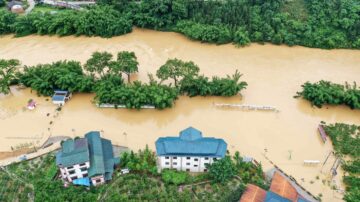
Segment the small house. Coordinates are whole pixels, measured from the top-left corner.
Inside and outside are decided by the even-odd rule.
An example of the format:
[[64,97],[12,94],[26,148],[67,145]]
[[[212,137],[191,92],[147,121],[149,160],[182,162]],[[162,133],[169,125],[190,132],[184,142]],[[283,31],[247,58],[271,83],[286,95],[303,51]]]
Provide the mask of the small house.
[[23,5],[22,2],[18,1],[11,1],[7,3],[7,6],[8,10],[14,13],[23,13],[24,11]]
[[69,139],[62,143],[61,149],[56,156],[56,164],[59,168],[63,181],[75,184],[88,186],[91,184],[95,186],[102,184],[112,179],[114,168],[120,161],[120,159],[114,157],[113,149],[111,141],[100,137],[100,132],[95,131],[85,134],[85,138]]
[[52,97],[52,101],[55,105],[56,104],[60,106],[63,106],[65,103],[66,102],[70,99],[72,95],[69,91],[57,90],[55,92],[54,90],[54,95]]
[[182,131],[181,130],[179,137],[163,137],[159,138],[156,142],[156,148],[158,168],[160,171],[167,168],[171,169],[175,169],[183,171],[194,172],[207,172],[206,164],[211,164],[216,161],[224,157],[226,153],[227,149],[227,143],[223,139],[219,139],[211,137],[203,137],[202,132],[192,127],[190,127]]

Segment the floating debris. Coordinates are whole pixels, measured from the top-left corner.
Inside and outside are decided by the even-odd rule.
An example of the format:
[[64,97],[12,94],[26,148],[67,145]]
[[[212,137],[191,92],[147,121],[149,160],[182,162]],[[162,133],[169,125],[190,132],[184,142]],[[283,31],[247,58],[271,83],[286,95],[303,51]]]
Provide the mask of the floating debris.
[[221,107],[226,108],[224,107],[233,108],[239,108],[245,110],[253,110],[270,111],[279,112],[279,110],[275,108],[277,107],[267,106],[252,105],[238,104],[225,104],[219,103],[215,103],[213,104],[217,107]]

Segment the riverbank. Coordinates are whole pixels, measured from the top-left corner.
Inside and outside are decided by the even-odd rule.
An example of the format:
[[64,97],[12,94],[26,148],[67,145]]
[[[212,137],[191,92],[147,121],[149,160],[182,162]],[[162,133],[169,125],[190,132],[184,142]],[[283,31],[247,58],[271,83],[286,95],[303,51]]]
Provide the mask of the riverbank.
[[[159,111],[155,110],[99,109],[91,102],[93,94],[76,94],[63,108],[57,117],[53,117],[56,107],[45,97],[38,98],[35,92],[31,93],[29,89],[13,91],[13,95],[0,98],[0,106],[2,110],[13,112],[10,116],[0,120],[0,128],[7,133],[0,134],[0,151],[11,151],[11,146],[29,142],[29,138],[38,138],[31,141],[42,144],[50,134],[57,136],[81,136],[90,130],[103,130],[103,136],[110,139],[116,144],[127,146],[135,150],[144,148],[146,144],[153,150],[155,140],[161,136],[176,136],[179,131],[189,126],[195,127],[203,131],[204,136],[222,137],[229,143],[228,147],[231,152],[238,150],[242,155],[254,157],[264,165],[265,170],[271,166],[264,157],[264,149],[267,149],[267,157],[289,174],[315,195],[322,193],[324,201],[337,201],[330,187],[322,184],[322,179],[326,178],[328,169],[323,169],[324,173],[320,173],[321,165],[313,167],[303,165],[303,160],[318,160],[322,162],[332,148],[330,143],[323,144],[317,132],[317,126],[322,121],[360,124],[360,111],[352,110],[344,106],[316,108],[312,108],[308,102],[300,99],[294,99],[293,95],[301,89],[300,85],[307,81],[313,82],[323,79],[338,83],[355,81],[360,84],[360,51],[352,50],[323,50],[300,47],[292,47],[254,44],[245,48],[237,48],[231,44],[219,46],[192,41],[179,34],[136,29],[130,34],[109,39],[81,37],[32,36],[17,38],[10,36],[0,37],[0,57],[6,59],[17,58],[26,65],[34,65],[68,59],[78,60],[84,63],[94,51],[108,51],[114,54],[123,50],[134,51],[139,61],[139,73],[131,78],[148,81],[147,73],[154,73],[167,59],[176,57],[186,61],[191,60],[200,66],[201,72],[207,76],[232,74],[237,69],[245,75],[241,78],[250,84],[242,93],[243,97],[237,96],[229,98],[199,97],[192,98],[180,97],[173,108]],[[273,106],[281,111],[278,113],[215,108],[212,103],[232,103]],[[30,98],[40,103],[35,111],[22,110]],[[28,139],[15,139],[6,137],[25,137]]]

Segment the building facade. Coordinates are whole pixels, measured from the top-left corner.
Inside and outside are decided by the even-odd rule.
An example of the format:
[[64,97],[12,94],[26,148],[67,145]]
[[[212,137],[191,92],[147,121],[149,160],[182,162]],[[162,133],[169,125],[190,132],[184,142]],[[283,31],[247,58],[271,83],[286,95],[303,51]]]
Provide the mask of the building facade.
[[116,165],[120,162],[120,158],[114,158],[113,150],[111,141],[100,137],[100,133],[96,131],[87,133],[84,138],[69,139],[62,143],[61,151],[58,152],[56,156],[56,163],[59,168],[63,180],[69,182],[76,184],[89,185],[91,184],[95,186],[104,183],[109,180],[111,180],[115,165]]
[[207,138],[202,137],[202,132],[192,127],[190,127],[180,132],[180,137],[164,137],[160,138],[156,141],[157,163],[159,171],[163,169],[176,169],[180,171],[195,172],[207,172],[206,164],[211,164],[216,161],[224,157],[226,153],[227,148],[227,144],[223,139],[219,139],[206,137]]

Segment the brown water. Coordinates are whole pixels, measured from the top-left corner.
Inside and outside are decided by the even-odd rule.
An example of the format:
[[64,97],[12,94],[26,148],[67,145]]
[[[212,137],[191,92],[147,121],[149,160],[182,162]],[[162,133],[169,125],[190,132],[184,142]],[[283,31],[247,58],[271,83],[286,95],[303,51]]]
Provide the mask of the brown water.
[[[203,131],[203,135],[225,138],[231,152],[238,150],[242,155],[251,156],[262,162],[265,168],[271,167],[264,157],[264,149],[268,149],[267,156],[281,168],[301,182],[301,178],[306,179],[302,184],[314,194],[322,193],[324,201],[338,201],[341,196],[332,192],[329,187],[322,184],[321,180],[326,178],[333,161],[327,163],[320,174],[321,166],[303,166],[303,160],[323,160],[332,148],[329,141],[323,145],[316,130],[319,121],[360,124],[360,110],[355,111],[342,106],[336,107],[312,108],[308,102],[291,97],[300,89],[300,85],[307,81],[329,80],[335,82],[356,81],[360,84],[360,51],[352,50],[326,50],[268,45],[254,45],[244,48],[236,48],[231,45],[218,46],[193,42],[178,34],[135,29],[133,33],[123,36],[109,39],[78,37],[66,37],[62,38],[43,36],[32,36],[14,39],[10,36],[0,37],[0,58],[15,58],[21,60],[26,66],[66,59],[72,59],[85,62],[94,51],[108,51],[114,53],[124,50],[135,52],[140,63],[139,72],[133,79],[147,80],[147,73],[152,73],[169,58],[176,57],[185,60],[192,60],[200,66],[202,73],[209,76],[214,75],[222,76],[233,73],[237,69],[244,74],[243,78],[250,85],[242,92],[243,98],[239,96],[228,98],[199,97],[195,98],[181,97],[173,108],[160,111],[155,110],[97,109],[91,102],[93,95],[77,94],[66,105],[57,117],[53,118],[55,107],[43,98],[38,98],[28,90],[15,91],[15,95],[0,98],[0,106],[3,114],[0,120],[0,151],[8,151],[12,145],[36,140],[40,143],[50,135],[61,135],[80,136],[91,130],[101,130],[104,137],[112,139],[115,143],[135,149],[144,148],[147,143],[153,150],[155,140],[161,136],[173,136],[186,127],[193,126]],[[233,109],[219,109],[214,107],[212,103],[238,103],[276,106],[280,111],[279,113],[270,112],[244,111]],[[22,110],[29,98],[34,98],[41,103],[35,111]],[[12,139],[8,137],[30,137],[38,139]],[[316,180],[315,176],[320,176],[320,180]],[[51,113],[50,117],[45,115]]]

